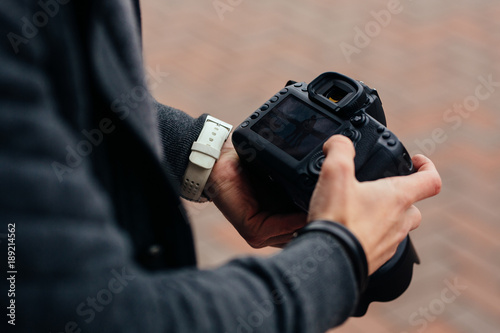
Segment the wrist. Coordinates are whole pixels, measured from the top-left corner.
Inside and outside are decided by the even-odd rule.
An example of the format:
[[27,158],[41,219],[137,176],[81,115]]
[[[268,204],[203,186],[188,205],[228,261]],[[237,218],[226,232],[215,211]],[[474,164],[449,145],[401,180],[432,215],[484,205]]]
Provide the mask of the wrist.
[[357,279],[359,291],[362,292],[365,290],[368,280],[368,264],[365,252],[360,242],[352,232],[340,223],[329,221],[319,220],[315,220],[303,228],[298,230],[296,236],[309,232],[323,232],[330,235],[339,241],[344,248],[352,262],[355,274]]
[[203,194],[204,190],[215,163],[220,157],[222,146],[227,139],[233,126],[213,117],[207,116],[203,127],[198,138],[192,145],[188,164],[183,179],[181,190],[181,196],[188,200],[199,202],[209,201]]

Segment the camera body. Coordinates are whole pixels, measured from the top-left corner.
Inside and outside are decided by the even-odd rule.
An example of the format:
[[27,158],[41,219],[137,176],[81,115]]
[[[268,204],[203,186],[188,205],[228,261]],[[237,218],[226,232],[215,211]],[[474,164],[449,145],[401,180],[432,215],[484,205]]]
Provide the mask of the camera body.
[[[323,145],[331,135],[341,134],[352,140],[356,151],[355,162],[355,176],[360,181],[368,181],[391,176],[406,175],[414,172],[412,161],[404,146],[393,133],[386,128],[386,122],[382,104],[377,91],[360,82],[338,73],[328,72],[320,75],[309,84],[290,81],[286,87],[273,96],[240,125],[234,132],[232,138],[234,146],[245,168],[262,180],[271,180],[272,187],[277,187],[301,209],[306,212],[325,157],[322,150]],[[418,262],[418,258],[408,236],[400,245],[395,255],[389,261],[370,277],[370,281],[360,300],[355,315],[363,315],[372,300],[387,301],[396,298],[405,291],[411,280],[413,263]]]

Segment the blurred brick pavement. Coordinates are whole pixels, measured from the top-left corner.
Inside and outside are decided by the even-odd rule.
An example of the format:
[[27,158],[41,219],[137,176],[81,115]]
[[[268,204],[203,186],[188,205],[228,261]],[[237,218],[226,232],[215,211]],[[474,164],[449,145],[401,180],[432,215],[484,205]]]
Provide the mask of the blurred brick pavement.
[[[435,160],[444,182],[443,193],[434,199],[418,204],[424,215],[423,225],[411,235],[423,263],[416,268],[411,288],[400,298],[388,304],[373,303],[367,315],[359,319],[353,318],[334,332],[500,332],[500,130],[500,64],[500,2],[492,0],[412,0],[340,1],[314,0],[221,1],[232,8],[219,16],[211,0],[143,0],[144,42],[146,64],[169,74],[154,90],[154,95],[162,102],[182,109],[195,116],[206,112],[237,125],[264,101],[280,89],[287,80],[309,81],[324,71],[337,71],[362,80],[379,89],[390,126],[412,153],[423,152]],[[273,249],[251,250],[212,205],[189,205],[189,209],[196,233],[197,249],[201,267],[212,267],[238,255],[246,254],[269,255]],[[358,36],[360,30],[368,32],[367,38]],[[341,45],[352,53],[347,57]]]

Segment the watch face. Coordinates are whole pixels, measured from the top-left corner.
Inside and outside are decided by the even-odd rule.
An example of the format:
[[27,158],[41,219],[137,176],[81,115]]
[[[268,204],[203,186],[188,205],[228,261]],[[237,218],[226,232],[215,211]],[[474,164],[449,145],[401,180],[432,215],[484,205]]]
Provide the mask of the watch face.
[[299,99],[292,95],[290,95],[271,110],[258,122],[252,126],[252,130],[297,160],[301,160],[315,148],[335,133],[340,125],[337,121],[327,117],[317,110]]

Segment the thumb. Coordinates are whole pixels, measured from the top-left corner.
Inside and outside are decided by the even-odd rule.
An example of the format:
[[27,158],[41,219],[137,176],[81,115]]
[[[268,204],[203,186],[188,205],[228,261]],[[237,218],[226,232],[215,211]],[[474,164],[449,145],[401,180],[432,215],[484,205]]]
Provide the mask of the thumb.
[[353,189],[353,184],[357,181],[355,177],[354,159],[355,153],[353,145],[349,139],[341,135],[337,135],[330,138],[323,146],[323,150],[326,157],[323,163],[317,184],[314,190],[309,209],[308,221],[312,221],[316,219],[326,219],[335,220],[342,223],[344,219],[343,216],[338,215],[339,207],[344,207],[347,196],[345,192]]
[[321,173],[323,177],[326,177],[333,182],[338,181],[342,182],[342,181],[351,177],[354,178],[355,170],[354,162],[355,152],[352,142],[346,137],[342,135],[334,135],[324,144],[323,151],[326,156],[325,160],[323,164]]

